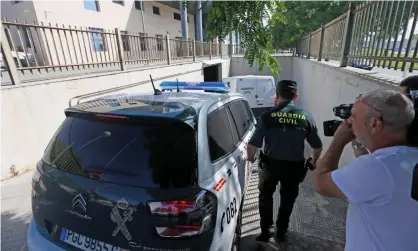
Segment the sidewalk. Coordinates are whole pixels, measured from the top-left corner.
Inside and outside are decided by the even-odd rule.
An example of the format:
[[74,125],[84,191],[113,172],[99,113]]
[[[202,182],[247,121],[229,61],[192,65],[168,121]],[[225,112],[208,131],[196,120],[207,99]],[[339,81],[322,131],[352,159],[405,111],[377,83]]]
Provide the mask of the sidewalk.
[[20,251],[27,250],[26,243],[26,231],[31,218],[31,196],[30,198],[32,170],[29,172],[8,180],[3,181],[1,184],[1,250],[10,251]]

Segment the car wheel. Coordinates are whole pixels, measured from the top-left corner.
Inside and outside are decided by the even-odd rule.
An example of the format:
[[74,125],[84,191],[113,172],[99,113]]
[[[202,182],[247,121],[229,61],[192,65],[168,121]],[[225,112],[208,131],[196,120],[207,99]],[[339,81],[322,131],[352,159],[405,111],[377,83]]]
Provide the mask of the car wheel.
[[236,229],[235,230],[233,241],[231,249],[231,251],[239,251],[240,249],[241,236],[242,218],[242,211],[243,201],[240,208],[240,209],[238,213]]

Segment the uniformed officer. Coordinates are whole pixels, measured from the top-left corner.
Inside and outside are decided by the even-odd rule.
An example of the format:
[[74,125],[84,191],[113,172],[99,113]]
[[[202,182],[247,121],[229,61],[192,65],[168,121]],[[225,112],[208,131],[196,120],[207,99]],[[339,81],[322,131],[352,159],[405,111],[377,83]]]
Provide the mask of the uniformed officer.
[[276,107],[266,112],[260,117],[255,131],[248,144],[246,160],[253,162],[257,148],[262,148],[264,140],[264,153],[260,153],[259,172],[259,205],[261,233],[257,238],[258,241],[266,241],[274,235],[273,220],[273,195],[279,180],[281,185],[280,192],[280,206],[276,223],[276,238],[280,241],[287,241],[286,234],[294,203],[298,195],[300,182],[302,182],[306,174],[304,152],[305,138],[313,149],[312,158],[312,164],[315,165],[322,151],[322,143],[315,123],[310,113],[302,109],[295,107],[293,102],[298,96],[296,82],[289,80],[283,80],[278,82],[276,89]]

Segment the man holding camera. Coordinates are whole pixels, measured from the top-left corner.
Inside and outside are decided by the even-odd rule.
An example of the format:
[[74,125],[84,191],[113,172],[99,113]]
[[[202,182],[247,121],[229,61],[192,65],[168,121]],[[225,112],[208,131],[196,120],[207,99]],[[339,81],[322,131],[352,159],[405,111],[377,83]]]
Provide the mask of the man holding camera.
[[[413,169],[418,161],[418,149],[409,145],[407,137],[408,130],[414,119],[415,112],[412,101],[399,92],[388,90],[376,90],[364,94],[357,99],[352,109],[350,118],[342,123],[337,130],[328,149],[318,162],[314,177],[314,187],[317,192],[328,197],[346,198],[349,202],[346,226],[346,251],[393,250],[411,251],[418,250],[418,203],[411,198],[410,193]],[[338,169],[338,163],[345,145],[355,139],[371,152],[357,158],[342,168]]]
[[261,151],[259,165],[259,205],[261,233],[257,238],[258,241],[268,241],[274,233],[273,222],[273,195],[279,180],[281,185],[280,192],[280,206],[278,216],[276,223],[277,230],[276,237],[279,241],[286,241],[286,234],[294,204],[299,192],[299,185],[305,177],[306,173],[304,154],[305,138],[314,150],[312,156],[312,163],[315,164],[321,153],[322,149],[322,143],[320,138],[314,121],[310,113],[295,107],[293,102],[297,97],[297,86],[296,82],[289,80],[281,80],[276,87],[276,107],[268,111],[261,116],[259,120],[255,131],[247,146],[247,160],[253,162],[257,148],[262,148],[264,141],[264,154]]

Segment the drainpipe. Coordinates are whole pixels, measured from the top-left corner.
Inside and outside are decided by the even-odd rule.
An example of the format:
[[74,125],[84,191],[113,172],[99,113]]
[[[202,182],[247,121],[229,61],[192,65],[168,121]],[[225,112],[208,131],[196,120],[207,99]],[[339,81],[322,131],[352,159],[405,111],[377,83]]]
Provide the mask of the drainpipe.
[[202,22],[202,7],[201,0],[197,0],[196,3],[196,37],[197,41],[203,41],[203,37]]
[[143,1],[140,1],[141,8],[142,24],[143,32],[145,36],[146,31],[145,28],[144,11],[144,8]]
[[182,36],[182,40],[188,40],[188,33],[187,16],[187,7],[183,6],[184,1],[182,0],[179,1],[179,5],[181,12],[181,24]]

